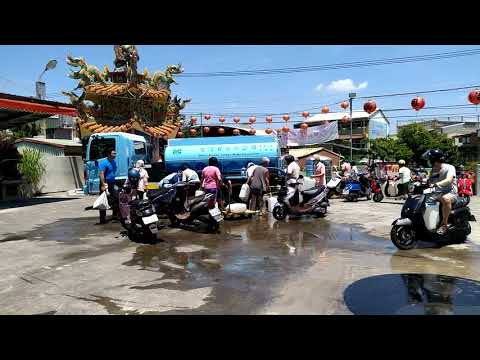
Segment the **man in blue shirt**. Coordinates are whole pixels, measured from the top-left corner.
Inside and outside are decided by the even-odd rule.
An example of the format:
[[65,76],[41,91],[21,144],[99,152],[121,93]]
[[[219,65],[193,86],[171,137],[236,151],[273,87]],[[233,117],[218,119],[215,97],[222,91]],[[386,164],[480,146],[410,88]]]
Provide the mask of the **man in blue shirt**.
[[[115,161],[116,153],[115,149],[109,149],[107,153],[107,157],[100,160],[98,165],[99,169],[100,183],[100,193],[102,193],[108,189],[111,196],[114,195],[115,189],[114,190],[115,181],[115,177],[117,169],[117,165]],[[118,203],[114,200],[111,205],[113,213],[113,218],[116,218],[118,214]],[[106,210],[99,210],[100,214],[100,224],[106,224]]]

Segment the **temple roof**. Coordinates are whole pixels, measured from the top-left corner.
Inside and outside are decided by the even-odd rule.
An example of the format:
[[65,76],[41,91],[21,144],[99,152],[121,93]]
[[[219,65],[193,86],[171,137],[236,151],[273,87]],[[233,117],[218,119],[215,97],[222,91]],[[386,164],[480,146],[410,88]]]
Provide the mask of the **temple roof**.
[[140,122],[134,119],[127,120],[123,124],[117,125],[111,125],[98,123],[94,121],[88,121],[79,119],[78,124],[81,130],[87,131],[93,133],[120,132],[128,132],[134,129],[144,132],[152,136],[157,137],[165,137],[170,138],[175,137],[180,127],[180,124],[165,124],[158,126],[149,126],[141,124]]
[[132,94],[140,96],[144,98],[150,98],[160,102],[166,102],[170,94],[170,90],[166,89],[155,90],[148,86],[143,84],[139,84],[135,86],[132,86],[126,83],[120,83],[106,84],[96,83],[85,87],[86,95],[86,100],[95,100],[99,96],[117,96],[129,94]]

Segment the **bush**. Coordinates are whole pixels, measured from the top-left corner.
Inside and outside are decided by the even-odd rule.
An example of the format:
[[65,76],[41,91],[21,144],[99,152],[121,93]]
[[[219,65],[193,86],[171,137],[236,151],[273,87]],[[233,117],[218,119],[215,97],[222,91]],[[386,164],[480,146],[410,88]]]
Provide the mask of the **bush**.
[[39,185],[42,178],[45,172],[45,166],[43,162],[41,153],[37,150],[33,149],[27,149],[22,152],[22,157],[18,165],[18,169],[21,174],[28,183],[21,187],[21,191],[23,195],[27,197],[31,197],[39,192]]

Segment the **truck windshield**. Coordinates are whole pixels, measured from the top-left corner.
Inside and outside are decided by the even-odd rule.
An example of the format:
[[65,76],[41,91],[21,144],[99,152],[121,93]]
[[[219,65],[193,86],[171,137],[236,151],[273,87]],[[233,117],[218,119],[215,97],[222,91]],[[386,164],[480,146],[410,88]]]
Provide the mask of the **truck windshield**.
[[116,145],[115,139],[109,138],[95,138],[91,140],[90,145],[89,157],[88,160],[92,161],[97,160],[103,158],[107,156],[107,150],[110,148],[116,149],[115,145]]
[[138,159],[141,159],[145,158],[146,154],[146,146],[144,142],[138,141],[134,141],[134,148],[135,154]]

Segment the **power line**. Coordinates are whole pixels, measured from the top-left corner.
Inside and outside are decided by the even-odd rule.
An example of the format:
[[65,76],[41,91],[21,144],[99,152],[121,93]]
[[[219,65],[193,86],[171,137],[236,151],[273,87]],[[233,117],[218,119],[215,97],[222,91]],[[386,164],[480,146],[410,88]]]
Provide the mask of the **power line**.
[[435,90],[417,91],[412,92],[396,93],[377,95],[368,96],[356,97],[356,99],[366,99],[379,98],[390,97],[399,96],[414,95],[432,93],[455,91],[468,89],[480,87],[480,85],[471,85],[473,86],[459,87],[455,88],[439,89]]
[[480,54],[480,49],[470,49],[459,51],[438,53],[425,55],[381,59],[344,63],[298,67],[278,68],[247,70],[228,71],[208,72],[195,72],[179,74],[178,77],[218,77],[241,76],[263,75],[278,74],[294,73],[343,69],[365,67],[413,62],[428,61],[444,59],[478,55]]

